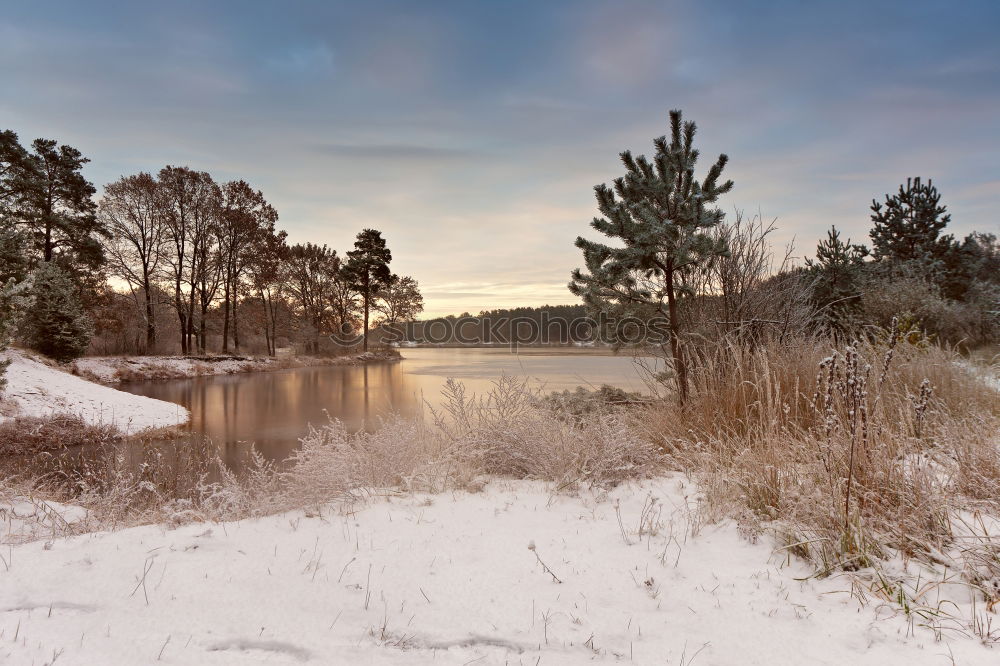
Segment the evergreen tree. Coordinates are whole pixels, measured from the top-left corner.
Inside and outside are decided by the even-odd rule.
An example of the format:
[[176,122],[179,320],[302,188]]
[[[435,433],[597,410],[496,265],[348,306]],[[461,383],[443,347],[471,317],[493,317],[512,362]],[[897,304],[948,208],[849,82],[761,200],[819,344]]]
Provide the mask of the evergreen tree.
[[372,305],[377,293],[389,286],[392,277],[388,265],[392,261],[391,253],[379,231],[372,229],[365,229],[357,235],[354,250],[347,252],[348,258],[345,268],[346,274],[353,287],[361,297],[363,303],[364,351],[368,352],[369,317]]
[[26,178],[30,172],[30,165],[27,152],[19,142],[17,134],[10,130],[2,130],[0,134],[0,222],[6,228],[10,228],[18,218],[28,189]]
[[594,219],[590,226],[606,236],[623,241],[623,246],[611,246],[578,238],[576,244],[583,252],[586,270],[574,270],[569,288],[591,308],[613,313],[666,316],[669,322],[671,353],[681,403],[687,398],[687,368],[681,344],[681,326],[678,301],[686,293],[681,282],[684,274],[726,252],[725,243],[712,237],[709,231],[723,220],[725,214],[713,205],[721,195],[731,191],[732,181],[718,182],[728,158],[721,154],[701,182],[693,175],[699,154],[692,146],[696,130],[695,122],[682,122],[681,111],[670,111],[671,141],[662,136],[654,141],[656,152],[652,160],[626,152],[620,153],[627,175],[615,180],[613,189],[603,184],[595,187],[598,208],[604,217]]
[[[23,283],[19,284],[13,279],[5,281],[0,280],[0,355],[4,353],[9,345],[16,329],[19,316],[23,311]],[[0,395],[6,387],[5,373],[10,364],[10,359],[0,356]]]
[[860,311],[860,296],[858,283],[863,269],[865,257],[869,254],[868,249],[862,245],[852,244],[849,238],[846,242],[841,240],[839,231],[833,225],[825,238],[818,243],[815,261],[806,259],[807,267],[815,273],[812,293],[814,303],[818,306],[821,319],[835,331],[842,332],[850,330],[856,322],[856,316]]
[[26,189],[21,223],[29,230],[35,250],[42,261],[49,262],[61,254],[71,263],[92,270],[98,268],[104,261],[100,237],[107,237],[108,233],[95,215],[96,206],[92,198],[96,189],[82,174],[82,166],[90,161],[76,149],[65,145],[58,145],[55,140],[37,139],[32,144],[32,152],[28,155],[23,178]]
[[22,326],[24,338],[32,348],[59,361],[67,361],[80,356],[86,351],[93,333],[91,321],[84,312],[74,283],[70,275],[54,262],[45,262],[35,269],[30,278],[30,304],[23,316]]
[[25,251],[25,243],[21,234],[9,227],[0,227],[0,287],[10,282],[21,282],[26,276],[28,269],[28,263]]
[[929,269],[943,261],[954,244],[953,236],[940,234],[951,220],[946,207],[940,204],[941,196],[930,180],[925,184],[918,178],[908,179],[905,187],[901,185],[895,195],[886,195],[884,204],[873,200],[871,207],[873,227],[870,232],[873,246],[873,256],[876,261],[900,263],[918,263]]

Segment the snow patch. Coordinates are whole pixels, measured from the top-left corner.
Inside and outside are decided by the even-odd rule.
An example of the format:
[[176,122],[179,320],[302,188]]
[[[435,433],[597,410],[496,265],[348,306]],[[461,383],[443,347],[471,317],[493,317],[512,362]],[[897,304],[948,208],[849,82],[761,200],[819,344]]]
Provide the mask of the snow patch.
[[38,361],[21,350],[9,350],[2,355],[12,361],[6,372],[7,386],[2,398],[16,407],[18,415],[42,417],[58,414],[72,414],[93,425],[112,425],[128,435],[142,431],[179,425],[188,422],[189,412],[184,407],[168,402],[127,393],[94,383]]
[[[60,664],[192,663],[205,664],[309,662],[355,664],[532,664],[574,666],[584,663],[687,664],[854,664],[993,663],[997,654],[974,638],[935,632],[888,603],[859,604],[848,577],[814,578],[812,569],[763,543],[749,543],[732,522],[703,527],[693,512],[697,490],[680,475],[621,485],[610,492],[581,490],[577,496],[557,494],[546,483],[491,481],[480,493],[418,494],[387,497],[345,510],[337,506],[214,525],[196,523],[169,530],[157,525],[59,539],[49,548],[38,542],[12,546],[0,586],[0,624],[8,638],[17,629],[27,640],[0,640],[0,663],[43,663],[58,651]],[[48,613],[46,599],[63,599],[69,589],[74,603],[94,611]]]

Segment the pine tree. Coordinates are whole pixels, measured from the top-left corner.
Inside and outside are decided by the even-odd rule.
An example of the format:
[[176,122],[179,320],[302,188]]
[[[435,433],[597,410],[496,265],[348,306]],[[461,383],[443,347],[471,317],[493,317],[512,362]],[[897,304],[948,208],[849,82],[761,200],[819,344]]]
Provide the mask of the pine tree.
[[345,270],[349,280],[362,299],[363,305],[364,339],[364,351],[368,351],[369,319],[371,307],[377,293],[389,285],[392,277],[388,265],[392,261],[391,253],[379,231],[372,229],[365,229],[357,235],[354,250],[347,252],[348,258]]
[[96,269],[103,263],[104,259],[99,237],[107,237],[108,233],[95,215],[96,206],[92,198],[96,191],[93,185],[82,174],[82,166],[90,161],[76,149],[65,145],[58,145],[55,140],[37,139],[32,144],[33,151],[28,156],[26,164],[27,172],[23,179],[28,189],[25,195],[24,217],[21,221],[30,231],[34,246],[42,261],[50,262],[60,254],[67,255],[62,258],[87,269]]
[[723,220],[725,214],[713,205],[719,197],[732,189],[732,181],[718,182],[728,158],[722,153],[701,182],[695,178],[694,172],[699,153],[692,146],[696,130],[695,122],[682,122],[681,111],[670,111],[671,141],[662,136],[654,141],[656,152],[652,160],[626,152],[620,153],[627,175],[615,180],[613,189],[604,184],[595,187],[598,208],[604,217],[594,219],[590,226],[606,236],[623,241],[624,247],[611,246],[578,238],[576,244],[583,252],[586,270],[574,270],[569,288],[593,309],[609,312],[666,316],[669,321],[671,352],[681,403],[687,398],[687,367],[681,344],[681,326],[678,300],[686,294],[682,282],[683,274],[727,252],[724,242],[714,239],[708,232]]
[[[17,232],[8,228],[0,228],[0,355],[8,348],[16,326],[16,319],[19,311],[17,307],[16,292],[25,276],[27,267],[22,248],[21,238]],[[11,361],[0,358],[0,393],[2,393],[6,384],[4,374]]]
[[91,321],[84,312],[72,277],[54,262],[45,262],[34,270],[30,278],[30,305],[24,314],[22,325],[24,338],[32,348],[59,361],[66,361],[80,356],[86,351],[93,333]]
[[2,130],[0,134],[0,221],[8,228],[14,224],[20,216],[20,209],[24,202],[27,190],[26,176],[30,175],[30,166],[27,152],[19,142],[17,134],[10,130]]
[[852,244],[849,238],[846,242],[841,240],[839,231],[832,225],[826,239],[818,242],[815,261],[806,259],[806,266],[816,274],[813,286],[813,302],[818,306],[821,318],[836,332],[845,332],[852,328],[860,308],[860,296],[858,282],[862,272],[865,258],[870,253],[864,245]]
[[873,227],[870,232],[873,246],[873,256],[876,261],[886,261],[898,263],[919,262],[927,266],[943,260],[954,242],[951,235],[941,236],[941,233],[951,220],[946,207],[940,204],[941,196],[930,180],[925,184],[918,177],[907,180],[906,187],[901,185],[897,194],[886,196],[884,205],[874,200],[871,207]]

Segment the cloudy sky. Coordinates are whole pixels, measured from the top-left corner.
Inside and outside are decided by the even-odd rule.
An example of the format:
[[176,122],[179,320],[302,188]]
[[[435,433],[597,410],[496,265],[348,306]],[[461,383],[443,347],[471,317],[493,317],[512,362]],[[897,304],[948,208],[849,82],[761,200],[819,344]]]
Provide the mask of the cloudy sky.
[[361,227],[382,229],[394,254],[393,269],[421,281],[430,315],[511,305],[574,302],[564,286],[581,257],[572,244],[595,214],[592,187],[620,175],[617,154],[625,148],[644,153],[666,129],[668,109],[678,108],[697,122],[704,161],[726,151],[736,186],[723,205],[778,218],[782,241],[794,238],[804,255],[832,223],[859,240],[868,230],[868,204],[913,174],[933,178],[952,212],[954,232],[1000,229],[1000,1],[884,1],[520,1],[172,2],[7,2],[0,16],[0,127],[16,130],[24,143],[41,136],[72,144],[92,159],[85,172],[98,187],[125,174],[176,164],[209,171],[219,180],[243,178],[262,190],[277,209],[293,243],[309,240],[347,250]]

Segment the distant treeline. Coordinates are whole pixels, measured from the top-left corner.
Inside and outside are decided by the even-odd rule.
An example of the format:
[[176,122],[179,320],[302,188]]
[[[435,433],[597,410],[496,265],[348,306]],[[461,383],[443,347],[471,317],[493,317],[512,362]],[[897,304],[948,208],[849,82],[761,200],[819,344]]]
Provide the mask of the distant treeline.
[[401,324],[386,332],[390,339],[428,344],[539,344],[562,345],[591,342],[598,338],[597,331],[598,322],[588,316],[587,307],[581,305],[550,305],[481,311],[477,316],[467,312],[461,314]]

